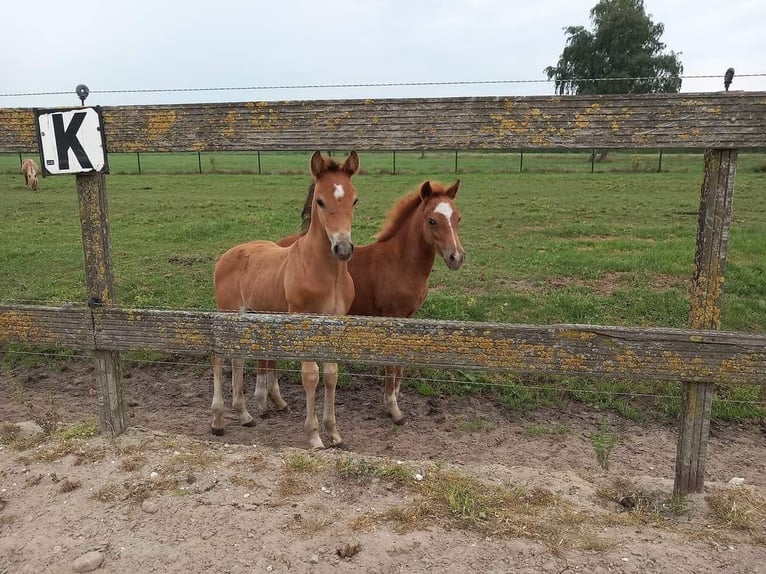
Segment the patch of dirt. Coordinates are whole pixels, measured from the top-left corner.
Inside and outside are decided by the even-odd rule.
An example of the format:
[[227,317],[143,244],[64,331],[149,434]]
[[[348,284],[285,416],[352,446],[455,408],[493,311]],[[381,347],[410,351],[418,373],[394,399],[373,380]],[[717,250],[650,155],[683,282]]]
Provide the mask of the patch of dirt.
[[[174,363],[126,367],[124,384],[130,430],[117,439],[55,436],[19,446],[21,434],[30,434],[28,421],[46,410],[52,396],[63,424],[79,423],[97,417],[97,390],[90,362],[71,361],[60,368],[39,367],[0,373],[0,421],[24,427],[17,431],[5,424],[0,435],[0,572],[71,572],[76,559],[102,560],[101,570],[118,573],[151,572],[430,572],[762,572],[766,547],[762,502],[766,499],[766,436],[757,425],[714,425],[708,451],[706,495],[689,497],[681,510],[671,499],[677,431],[670,421],[633,422],[579,405],[515,413],[485,397],[423,397],[404,387],[399,402],[408,419],[398,428],[384,415],[380,381],[356,379],[338,389],[335,413],[348,450],[307,451],[303,429],[305,400],[298,372],[283,373],[279,382],[291,410],[256,422],[254,429],[238,426],[232,416],[222,438],[210,435],[211,368]],[[604,417],[620,440],[610,455],[608,473],[598,465],[591,440]],[[742,477],[748,497],[730,499],[720,494],[736,490],[727,484],[732,477]],[[18,402],[18,384],[32,409]],[[716,494],[713,507],[705,498]],[[245,382],[252,391],[252,374]]]

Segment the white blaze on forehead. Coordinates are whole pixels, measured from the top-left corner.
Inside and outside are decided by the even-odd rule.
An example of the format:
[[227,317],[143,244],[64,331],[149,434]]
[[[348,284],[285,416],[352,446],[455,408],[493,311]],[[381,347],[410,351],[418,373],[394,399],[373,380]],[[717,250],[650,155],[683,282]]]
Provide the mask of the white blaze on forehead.
[[343,198],[345,194],[345,190],[343,186],[339,184],[334,184],[334,197],[338,200],[342,199]]
[[438,213],[442,215],[446,218],[450,231],[452,239],[452,243],[453,247],[457,248],[457,239],[451,220],[454,210],[448,202],[442,201],[437,206],[434,210],[434,213]]
[[451,224],[451,217],[453,213],[452,207],[446,202],[440,202],[434,210],[434,212],[444,215],[447,220]]

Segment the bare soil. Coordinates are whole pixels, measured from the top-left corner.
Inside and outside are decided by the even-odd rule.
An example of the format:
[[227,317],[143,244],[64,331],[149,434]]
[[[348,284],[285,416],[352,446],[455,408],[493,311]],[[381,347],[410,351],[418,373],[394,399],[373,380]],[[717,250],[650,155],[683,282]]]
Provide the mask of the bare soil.
[[[487,397],[424,397],[405,387],[399,401],[408,421],[395,427],[383,412],[381,383],[357,379],[339,389],[335,412],[347,449],[311,453],[305,450],[303,389],[295,372],[281,375],[282,393],[292,408],[245,429],[231,419],[223,437],[210,435],[211,369],[174,363],[126,367],[124,383],[130,430],[116,439],[56,435],[24,444],[6,423],[0,451],[0,573],[73,572],[77,560],[92,550],[101,570],[115,573],[158,572],[505,572],[766,572],[766,435],[761,425],[714,424],[708,452],[706,494],[688,497],[682,508],[671,500],[676,444],[676,425],[658,417],[636,423],[577,404],[555,410],[511,411]],[[61,367],[37,367],[0,373],[0,420],[29,430],[32,417],[42,420],[53,396],[62,426],[97,418],[97,392],[90,362],[72,361]],[[440,503],[428,488],[448,476],[508,493],[497,506],[474,513],[471,496],[456,486]],[[610,455],[608,472],[598,465],[591,438],[605,417],[619,441]],[[512,493],[520,508],[504,508]],[[727,484],[734,477],[745,479],[741,488]],[[19,384],[26,405],[19,402]]]

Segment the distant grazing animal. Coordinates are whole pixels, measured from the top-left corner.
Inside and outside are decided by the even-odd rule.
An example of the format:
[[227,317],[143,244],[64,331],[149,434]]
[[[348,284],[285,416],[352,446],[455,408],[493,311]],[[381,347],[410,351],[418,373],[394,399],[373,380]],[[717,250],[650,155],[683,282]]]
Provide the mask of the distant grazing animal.
[[[349,315],[410,317],[419,310],[428,293],[428,283],[436,255],[440,254],[451,271],[463,267],[465,255],[458,232],[461,216],[454,201],[460,185],[458,180],[448,188],[437,182],[425,181],[413,192],[400,199],[392,208],[384,225],[373,243],[358,247],[348,267],[355,284],[355,296]],[[405,418],[398,406],[397,399],[404,371],[403,366],[386,366],[384,407],[395,423],[401,424]],[[312,185],[303,209],[304,231],[311,222]],[[259,361],[259,367],[276,373],[276,361]],[[277,244],[286,246],[296,241],[302,235],[296,234],[280,239]],[[266,405],[264,388],[255,392],[263,397],[260,414],[265,414]],[[263,384],[260,378],[256,384]]]
[[25,178],[25,183],[28,188],[36,192],[38,185],[37,177],[39,173],[39,168],[35,162],[31,159],[25,159],[22,163],[21,170]]
[[[357,195],[350,178],[359,170],[359,157],[353,150],[342,164],[323,158],[318,150],[312,157],[310,165],[315,187],[311,202],[311,222],[307,231],[287,248],[268,241],[254,241],[235,246],[222,255],[215,265],[214,278],[217,307],[220,311],[239,312],[278,312],[332,314],[346,314],[354,299],[354,284],[348,269],[348,262],[355,250],[350,235]],[[311,448],[324,448],[318,432],[315,397],[320,371],[315,362],[303,361],[301,370],[306,399],[306,414],[305,428]],[[325,388],[323,422],[334,447],[342,444],[335,417],[334,400],[338,374],[337,363],[324,363],[324,382]],[[235,357],[232,361],[233,410],[237,411],[241,425],[252,426],[253,418],[247,411],[243,389],[243,359]],[[213,355],[214,393],[212,408],[212,433],[218,435],[224,432],[222,385],[222,357]],[[255,401],[265,407],[267,391],[280,410],[287,406],[280,394],[276,376],[259,365]]]

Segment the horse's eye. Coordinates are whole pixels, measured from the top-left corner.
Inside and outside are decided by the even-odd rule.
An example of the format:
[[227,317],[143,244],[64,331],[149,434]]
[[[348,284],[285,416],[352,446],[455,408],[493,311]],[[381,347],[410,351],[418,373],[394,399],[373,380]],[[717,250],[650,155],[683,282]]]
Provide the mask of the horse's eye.
[[325,203],[323,199],[319,198],[317,200],[317,204],[320,208],[324,208],[325,207]]
[[354,201],[353,205],[356,206],[358,202],[358,198],[357,197]]
[[460,223],[462,220],[462,216],[460,216],[457,221],[457,223]]
[[436,220],[432,218],[428,218],[428,221],[429,225],[436,225]]

